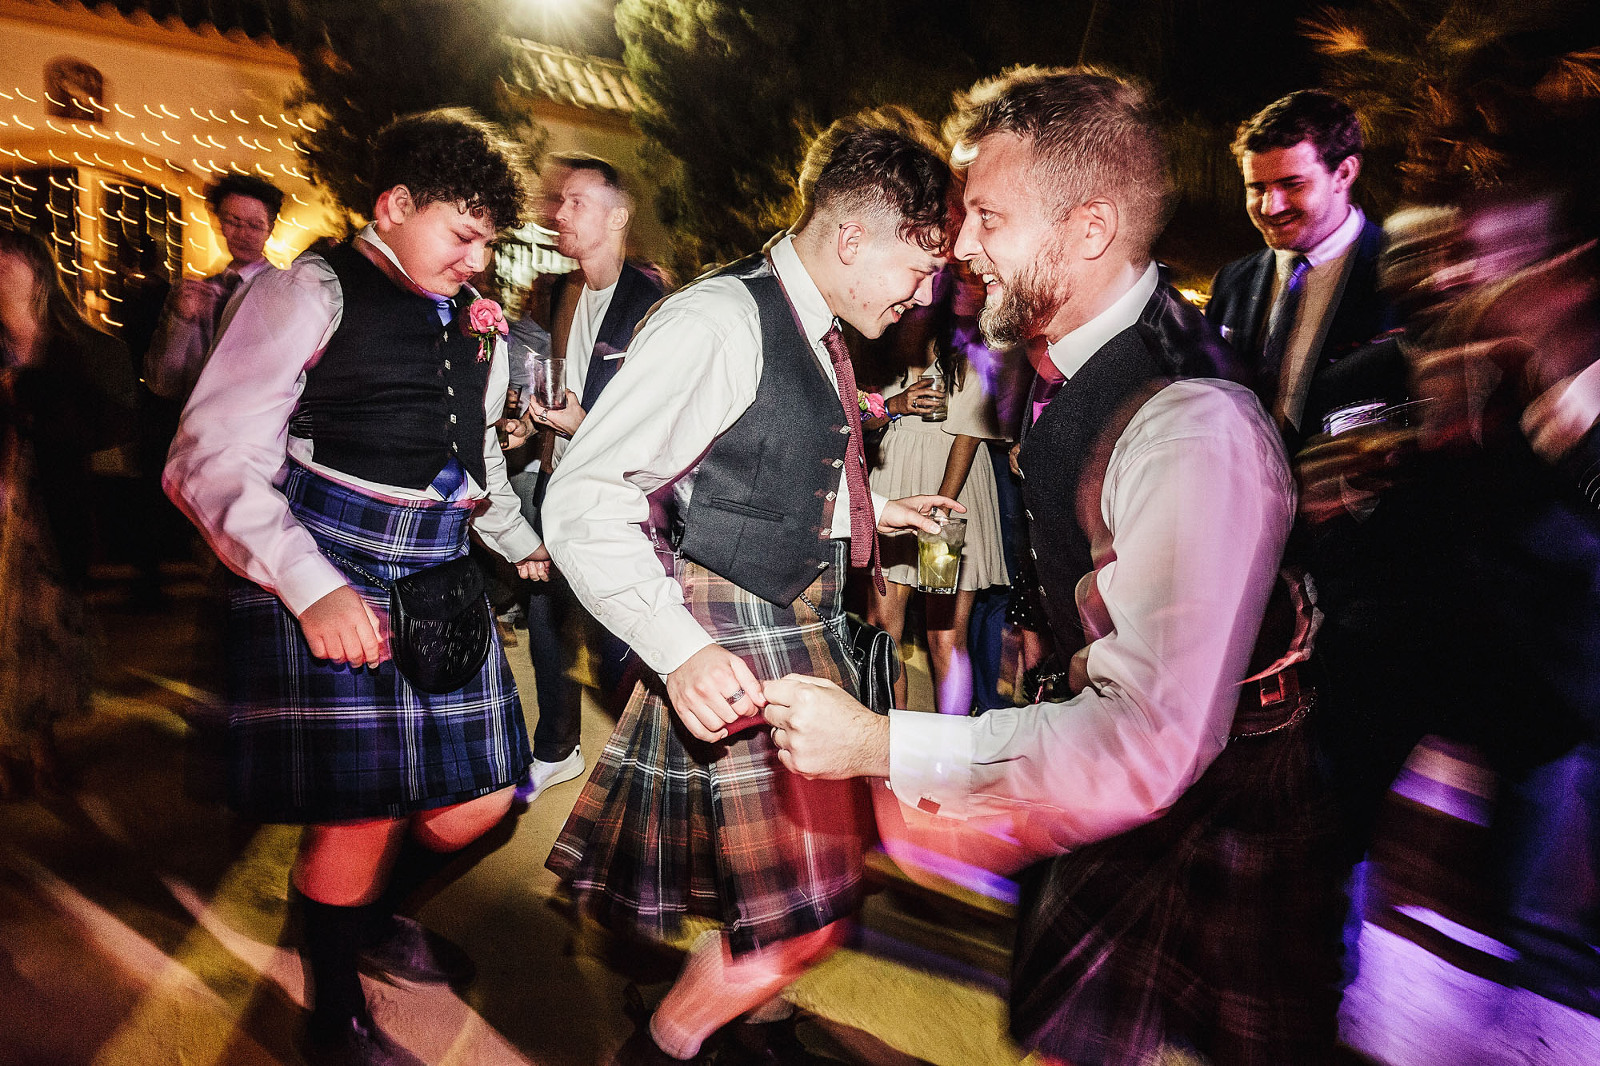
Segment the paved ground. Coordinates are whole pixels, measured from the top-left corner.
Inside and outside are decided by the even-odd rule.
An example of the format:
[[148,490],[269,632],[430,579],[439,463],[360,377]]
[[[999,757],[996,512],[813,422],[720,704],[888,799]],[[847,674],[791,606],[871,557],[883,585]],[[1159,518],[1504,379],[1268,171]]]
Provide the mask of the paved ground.
[[[216,620],[192,571],[167,612],[140,616],[118,610],[115,585],[99,597],[108,650],[94,716],[63,731],[63,748],[75,775],[67,795],[0,806],[0,1065],[290,1063],[305,988],[298,957],[277,947],[284,918],[284,883],[297,838],[294,829],[241,825],[218,804],[219,768],[209,720]],[[558,786],[500,832],[480,860],[424,908],[425,921],[464,946],[478,963],[478,978],[461,996],[439,988],[368,984],[381,1023],[423,1060],[443,1064],[535,1063],[581,1066],[603,1061],[632,1029],[621,1008],[623,986],[635,980],[651,995],[663,992],[678,962],[672,952],[618,942],[572,919],[541,863],[578,790],[576,782]],[[1021,1058],[1001,1035],[1009,905],[953,885],[947,895],[906,890],[881,856],[873,864],[885,889],[870,898],[859,940],[788,992],[808,1013],[800,1032],[811,1051],[846,1063],[1016,1064]],[[1347,997],[1343,1031],[1350,1046],[1391,1066],[1471,1063],[1591,1066],[1600,1060],[1600,1022],[1497,982],[1469,957],[1495,951],[1480,935],[1453,923],[1419,896],[1402,911],[1389,909],[1363,931],[1362,975]],[[611,725],[602,712],[585,705],[584,748],[597,753]],[[510,653],[521,689],[531,701],[531,674],[523,647]],[[912,698],[927,694],[926,677],[918,672]]]

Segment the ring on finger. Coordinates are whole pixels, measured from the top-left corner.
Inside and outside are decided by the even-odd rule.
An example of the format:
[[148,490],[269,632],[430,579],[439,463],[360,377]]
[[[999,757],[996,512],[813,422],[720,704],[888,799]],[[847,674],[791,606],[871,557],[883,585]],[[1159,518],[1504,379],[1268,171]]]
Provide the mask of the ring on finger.
[[736,705],[746,695],[743,689],[739,687],[735,692],[724,697],[727,703],[731,705]]

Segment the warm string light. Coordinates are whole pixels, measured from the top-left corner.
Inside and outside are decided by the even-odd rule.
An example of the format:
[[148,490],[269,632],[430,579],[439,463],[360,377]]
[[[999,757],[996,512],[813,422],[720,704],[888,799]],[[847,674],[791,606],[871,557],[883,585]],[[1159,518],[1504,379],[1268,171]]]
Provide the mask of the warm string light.
[[[108,326],[122,326],[106,311],[124,300],[108,285],[122,273],[107,254],[122,247],[116,235],[125,227],[161,227],[161,238],[170,255],[186,246],[207,257],[220,241],[210,220],[191,210],[188,217],[199,229],[190,228],[174,210],[152,205],[147,196],[156,192],[180,202],[184,192],[195,201],[204,197],[191,183],[177,190],[165,179],[186,174],[255,174],[269,180],[311,180],[294,157],[309,155],[308,149],[287,131],[317,132],[314,126],[280,111],[274,119],[261,112],[252,119],[233,109],[187,107],[187,117],[162,102],[140,104],[143,115],[159,124],[152,128],[105,131],[96,126],[99,116],[115,115],[139,121],[141,116],[118,103],[109,107],[91,96],[86,103],[100,115],[85,114],[83,120],[44,118],[44,128],[57,136],[91,142],[81,151],[66,149],[69,159],[49,145],[44,148],[51,162],[68,169],[65,183],[53,173],[46,174],[51,186],[72,199],[71,213],[60,209],[48,197],[42,201],[50,216],[60,219],[67,233],[50,232],[51,239],[63,250],[61,272],[72,278],[99,276],[99,286],[92,291],[105,302],[99,316]],[[118,203],[119,207],[99,206],[98,217],[80,206],[85,187],[71,176],[79,168],[132,175],[148,193],[130,216],[126,202],[131,188],[95,178],[103,204]],[[193,119],[218,130],[188,135],[194,146],[223,153],[222,157],[190,157],[188,167],[170,157],[170,149],[184,144],[165,123]],[[12,112],[9,121],[0,117],[0,128],[38,133],[40,127]],[[115,162],[101,154],[96,141],[131,149],[136,152]],[[40,101],[19,87],[0,91],[0,100],[36,104]],[[0,180],[27,194],[37,194],[40,188],[17,176],[0,173]],[[0,153],[29,168],[43,164],[18,149],[0,147]],[[294,244],[276,235],[266,244],[283,258],[292,255]],[[88,111],[79,99],[67,104],[47,92],[44,100],[60,110]],[[39,217],[14,201],[5,210],[32,224]],[[103,252],[90,262],[78,262],[69,252],[76,246],[89,255],[97,248]],[[312,228],[296,219],[282,216],[280,221],[305,234]],[[241,161],[227,157],[241,151],[266,157]],[[231,142],[221,128],[235,124],[248,128],[245,132],[232,131]],[[292,202],[306,209],[315,206],[291,191]],[[205,270],[186,262],[184,272],[203,277]],[[247,131],[251,127],[274,132],[265,136]],[[80,228],[94,232],[93,240],[79,232]],[[85,226],[73,225],[76,217],[84,220]]]

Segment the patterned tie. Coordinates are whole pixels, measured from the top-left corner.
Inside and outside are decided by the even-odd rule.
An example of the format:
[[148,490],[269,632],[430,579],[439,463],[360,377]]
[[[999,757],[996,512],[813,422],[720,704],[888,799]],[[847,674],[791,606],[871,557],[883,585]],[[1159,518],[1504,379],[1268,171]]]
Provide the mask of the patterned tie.
[[1280,371],[1289,341],[1294,330],[1307,275],[1310,268],[1309,260],[1303,254],[1292,261],[1290,274],[1278,294],[1272,307],[1257,369],[1257,392],[1264,405],[1281,424],[1283,420],[1277,413],[1280,407],[1278,393]]
[[879,561],[876,527],[866,473],[860,416],[855,378],[849,352],[838,326],[834,325],[824,334],[822,341],[832,361],[849,432],[845,461],[845,482],[850,498],[851,544],[851,566],[871,566],[874,584],[880,594],[886,594],[886,585]]

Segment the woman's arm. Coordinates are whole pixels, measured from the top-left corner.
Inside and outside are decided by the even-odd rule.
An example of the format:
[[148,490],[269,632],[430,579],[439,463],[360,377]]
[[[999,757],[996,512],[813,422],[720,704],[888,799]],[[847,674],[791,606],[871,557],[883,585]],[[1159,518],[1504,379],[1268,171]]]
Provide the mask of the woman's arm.
[[964,486],[969,474],[976,454],[982,443],[982,438],[961,434],[954,436],[947,461],[945,471],[938,494],[954,499],[958,497]]

